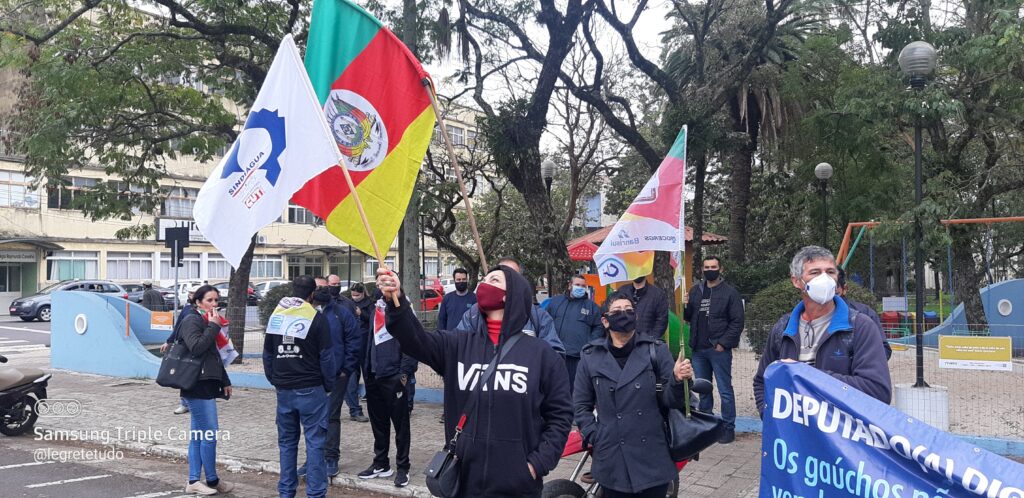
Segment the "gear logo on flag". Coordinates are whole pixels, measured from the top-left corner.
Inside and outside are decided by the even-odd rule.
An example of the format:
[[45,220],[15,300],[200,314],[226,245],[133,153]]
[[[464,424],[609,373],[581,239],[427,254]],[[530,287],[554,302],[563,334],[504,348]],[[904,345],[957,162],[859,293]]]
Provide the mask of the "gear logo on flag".
[[258,185],[249,189],[245,188],[256,171],[264,170],[266,182],[275,187],[281,172],[281,165],[278,160],[286,147],[285,119],[278,115],[278,110],[261,109],[250,114],[243,129],[231,150],[224,164],[221,175],[222,180],[236,173],[241,173],[240,177],[231,184],[228,191],[230,196],[235,197],[242,191],[256,189]]
[[324,111],[332,132],[348,168],[353,171],[364,172],[372,170],[382,162],[387,153],[388,147],[387,131],[376,109],[363,97],[349,90],[333,89],[325,104]]

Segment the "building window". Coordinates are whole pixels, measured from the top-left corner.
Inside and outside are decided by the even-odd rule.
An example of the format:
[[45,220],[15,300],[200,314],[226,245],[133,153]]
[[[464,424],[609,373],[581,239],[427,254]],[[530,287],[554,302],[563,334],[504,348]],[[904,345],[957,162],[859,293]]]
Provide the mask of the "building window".
[[[178,268],[178,277],[180,280],[189,279],[200,279],[201,262],[198,254],[185,254],[182,267]],[[160,269],[161,279],[173,280],[175,276],[174,270],[171,266],[171,260],[170,253],[161,253]]]
[[317,256],[293,256],[289,258],[288,266],[289,268],[289,278],[294,278],[301,275],[308,275],[314,277],[318,277],[322,276],[323,268],[323,257]]
[[438,257],[425,257],[423,265],[424,269],[424,278],[433,278],[439,276]]
[[469,147],[475,147],[477,144],[477,137],[478,135],[476,131],[470,130],[467,129],[466,136],[466,142]]
[[250,271],[250,278],[257,279],[279,279],[283,278],[283,265],[281,256],[255,255],[254,254]]
[[290,204],[288,208],[288,223],[303,224],[318,225],[322,224],[322,220],[316,216],[309,210],[300,206]]
[[14,172],[0,171],[0,207],[4,207],[27,208],[36,209],[40,207],[40,195],[38,190],[32,188],[30,180],[22,173]]
[[230,278],[231,270],[231,266],[229,262],[224,259],[222,255],[218,254],[212,254],[208,256],[207,265],[207,277],[210,279],[226,279]]
[[181,187],[174,187],[169,190],[162,206],[161,213],[162,216],[177,218],[184,218],[188,219],[192,218],[192,213],[196,198],[198,194],[198,189]]
[[21,264],[0,264],[0,292],[21,292]]
[[450,277],[453,273],[456,268],[459,267],[458,263],[456,259],[452,257],[448,257],[445,261],[444,265],[441,271],[441,275],[445,277]]
[[107,278],[113,280],[129,280],[136,281],[149,279],[153,279],[153,258],[151,253],[115,252],[107,252]]
[[433,131],[432,138],[432,142],[437,145],[443,145],[443,139],[440,132],[440,124],[435,124]]
[[72,279],[93,279],[98,278],[98,253],[83,251],[54,251],[52,255],[47,258],[47,273],[49,280],[58,281]]
[[449,136],[453,146],[458,146],[465,145],[464,129],[460,127],[452,125],[447,125]]
[[76,209],[75,200],[76,196],[80,197],[84,192],[84,190],[97,184],[97,179],[87,178],[71,177],[67,185],[55,185],[47,187],[48,203],[48,208],[53,209]]
[[[373,258],[368,258],[365,263],[365,270],[364,275],[370,275],[372,279],[376,277],[376,273],[380,266],[377,259]],[[385,260],[385,264],[392,270],[399,270],[395,264],[395,257],[386,257]]]

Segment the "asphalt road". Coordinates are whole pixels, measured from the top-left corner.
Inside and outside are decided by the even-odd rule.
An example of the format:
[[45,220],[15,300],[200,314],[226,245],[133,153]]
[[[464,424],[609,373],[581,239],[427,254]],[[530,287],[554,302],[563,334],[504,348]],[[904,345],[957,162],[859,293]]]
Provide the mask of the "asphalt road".
[[42,350],[50,345],[50,322],[25,322],[16,317],[6,316],[0,316],[0,354],[7,356],[13,361],[19,353]]
[[[170,498],[192,496],[183,493],[187,478],[187,461],[120,452],[93,445],[56,444],[52,442],[35,441],[30,435],[11,439],[0,435],[0,496],[7,498],[23,497],[128,498]],[[277,474],[233,473],[218,467],[219,478],[236,484],[235,490],[227,496],[261,498],[276,497]],[[330,498],[381,498],[387,496],[332,485],[327,493]]]

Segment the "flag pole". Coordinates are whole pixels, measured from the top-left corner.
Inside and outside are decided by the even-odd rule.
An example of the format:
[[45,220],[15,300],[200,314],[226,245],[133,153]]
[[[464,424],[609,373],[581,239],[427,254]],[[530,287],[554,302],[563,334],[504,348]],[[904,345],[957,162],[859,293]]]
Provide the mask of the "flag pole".
[[[357,191],[351,178],[350,173],[343,162],[339,160],[338,165],[342,170],[345,180],[357,209],[379,264],[379,267],[389,269],[386,264],[367,217]],[[396,294],[392,294],[393,304],[398,308],[400,305]]]
[[[679,359],[685,359],[685,350],[684,317],[685,307],[684,298],[687,292],[685,253],[685,238],[686,234],[685,219],[685,202],[686,198],[685,179],[686,142],[688,138],[688,126],[684,124],[683,129],[685,134],[684,138],[683,161],[684,166],[682,184],[680,191],[679,236],[679,253],[678,263],[680,267],[681,280],[679,298],[677,305],[677,315],[680,322],[679,344]],[[683,382],[684,392],[685,414],[688,419],[691,415],[691,409],[689,383]]]
[[446,126],[438,105],[435,91],[431,82],[427,77],[422,80],[424,86],[427,87],[432,107],[436,117],[440,125],[440,130],[452,163],[464,202],[474,241],[477,246],[479,256],[482,268],[482,271],[486,272],[488,265],[483,249],[475,218],[468,195],[459,164],[458,164],[456,152],[447,133]]

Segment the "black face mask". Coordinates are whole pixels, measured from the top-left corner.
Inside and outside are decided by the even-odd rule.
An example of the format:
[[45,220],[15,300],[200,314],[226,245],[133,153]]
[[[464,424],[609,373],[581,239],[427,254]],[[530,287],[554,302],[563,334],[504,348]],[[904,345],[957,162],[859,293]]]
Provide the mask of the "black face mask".
[[635,311],[623,311],[612,314],[606,314],[606,318],[609,322],[609,330],[617,332],[627,333],[635,331],[636,325],[636,315]]
[[464,292],[468,289],[468,282],[455,282],[455,290],[461,293]]
[[720,275],[720,270],[706,270],[702,272],[704,276],[707,281],[715,281],[719,279]]
[[329,292],[332,297],[338,297],[340,294],[341,290],[340,286],[329,286],[328,288]]
[[638,284],[643,283],[645,280],[646,282],[646,276],[642,276],[635,279],[634,278],[634,282]]

